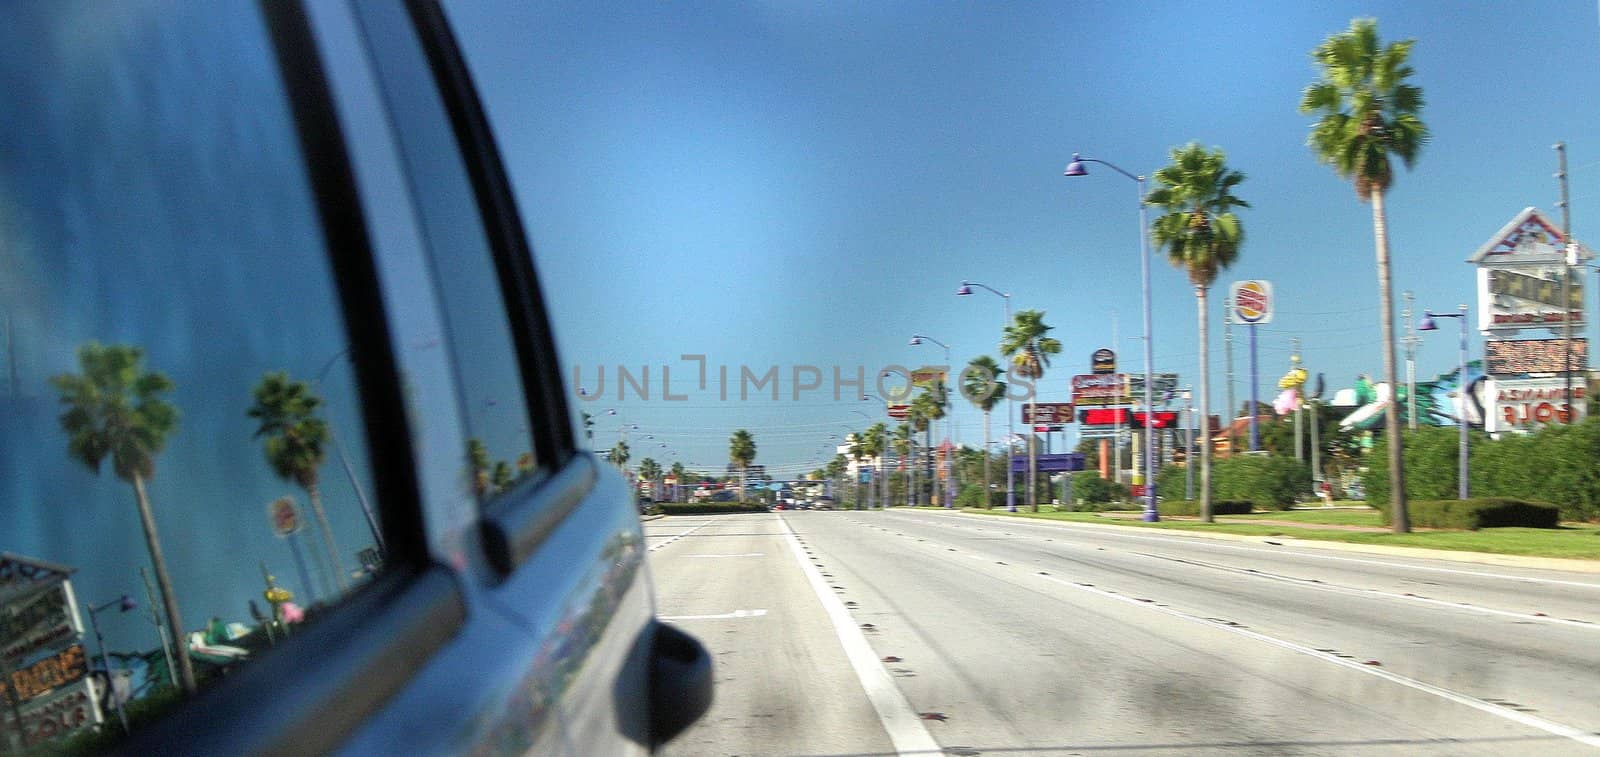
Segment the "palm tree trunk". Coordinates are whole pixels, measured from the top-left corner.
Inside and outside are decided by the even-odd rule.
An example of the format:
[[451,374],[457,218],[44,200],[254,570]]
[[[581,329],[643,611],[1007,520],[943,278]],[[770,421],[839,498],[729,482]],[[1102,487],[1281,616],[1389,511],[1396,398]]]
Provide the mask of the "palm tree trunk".
[[193,695],[197,688],[195,673],[184,636],[184,625],[168,570],[148,496],[141,475],[135,472],[132,478],[141,524],[155,574],[165,613],[168,619],[168,630],[175,646],[180,684],[186,695]]
[[1204,286],[1196,286],[1198,332],[1200,349],[1199,383],[1200,403],[1200,416],[1202,429],[1200,513],[1202,522],[1213,523],[1211,465],[1211,446],[1209,431],[1209,374],[1208,289]]
[[347,583],[346,576],[339,558],[339,552],[331,528],[321,501],[319,486],[314,482],[310,482],[305,487],[323,539],[325,549],[329,557],[334,576],[335,583],[338,589],[342,593],[347,589]]
[[1029,457],[1029,467],[1027,479],[1028,496],[1031,512],[1039,513],[1039,505],[1036,484],[1036,447],[1034,435],[1030,432],[1027,437],[1027,442]]
[[1375,186],[1370,193],[1373,215],[1380,297],[1385,378],[1390,388],[1390,401],[1385,410],[1385,422],[1388,441],[1388,458],[1392,520],[1393,531],[1405,534],[1411,530],[1408,515],[1399,409],[1397,400],[1397,366],[1394,333],[1394,319],[1390,260],[1383,189]]
[[984,430],[983,467],[984,483],[982,503],[985,510],[991,507],[990,486],[990,410],[984,410]]

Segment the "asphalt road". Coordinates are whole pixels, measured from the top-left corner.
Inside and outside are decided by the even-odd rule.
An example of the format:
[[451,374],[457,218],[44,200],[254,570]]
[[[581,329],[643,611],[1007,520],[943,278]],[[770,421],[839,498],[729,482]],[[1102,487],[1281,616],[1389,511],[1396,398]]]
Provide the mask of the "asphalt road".
[[1481,754],[1600,753],[1600,576],[1207,539],[1113,527],[1080,526],[957,514],[847,511],[666,518],[645,523],[660,614],[704,640],[716,659],[717,699],[707,717],[663,751],[667,755],[1060,754]]

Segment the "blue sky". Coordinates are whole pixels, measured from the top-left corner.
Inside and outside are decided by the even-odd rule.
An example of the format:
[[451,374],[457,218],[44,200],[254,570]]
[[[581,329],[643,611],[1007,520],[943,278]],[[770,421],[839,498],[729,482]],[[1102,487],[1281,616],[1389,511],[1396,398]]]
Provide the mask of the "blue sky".
[[[1414,171],[1400,175],[1388,201],[1396,290],[1414,290],[1419,311],[1475,302],[1468,255],[1526,205],[1556,213],[1555,141],[1569,142],[1574,234],[1592,245],[1600,232],[1600,6],[1573,1],[1506,3],[1005,3],[451,3],[449,8],[489,109],[527,221],[569,376],[579,366],[587,385],[604,365],[607,397],[585,406],[600,413],[595,446],[608,448],[626,423],[635,454],[711,470],[726,464],[728,434],[742,426],[756,434],[760,461],[783,471],[817,467],[840,436],[882,416],[876,403],[832,399],[832,382],[792,400],[791,366],[866,368],[942,361],[938,347],[907,345],[914,332],[948,343],[956,364],[994,349],[1003,318],[999,297],[953,295],[964,277],[1013,293],[1013,307],[1043,309],[1065,347],[1039,389],[1042,400],[1067,399],[1070,375],[1086,372],[1094,348],[1115,347],[1123,370],[1142,372],[1136,186],[1107,169],[1070,181],[1061,171],[1076,151],[1146,175],[1165,163],[1168,149],[1192,140],[1226,149],[1231,165],[1245,174],[1247,245],[1220,283],[1251,278],[1272,280],[1280,301],[1275,322],[1259,331],[1262,397],[1288,367],[1291,338],[1301,337],[1307,369],[1326,374],[1330,390],[1382,371],[1370,208],[1303,145],[1310,120],[1296,111],[1300,90],[1316,76],[1307,52],[1358,15],[1377,17],[1384,39],[1416,38],[1413,59],[1433,136]],[[1199,355],[1192,291],[1181,273],[1159,256],[1152,263],[1155,368],[1196,381]],[[780,368],[781,400],[719,398],[715,378],[719,365]],[[1442,332],[1425,335],[1416,372],[1429,378],[1455,366],[1456,340]],[[1212,407],[1225,399],[1221,286],[1212,309]],[[651,367],[651,399],[615,399],[618,366]],[[981,415],[961,403],[954,418],[962,441],[982,439]],[[1236,402],[1247,396],[1243,333],[1235,333]],[[705,354],[713,380],[703,392],[683,354]],[[676,402],[660,397],[662,365],[671,366]]]

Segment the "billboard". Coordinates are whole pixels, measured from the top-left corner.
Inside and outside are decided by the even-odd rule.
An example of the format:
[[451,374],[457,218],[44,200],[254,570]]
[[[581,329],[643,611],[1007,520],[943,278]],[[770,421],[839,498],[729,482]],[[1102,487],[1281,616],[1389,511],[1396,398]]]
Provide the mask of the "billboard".
[[1088,374],[1074,376],[1072,380],[1073,403],[1080,406],[1100,406],[1129,404],[1132,400],[1127,390],[1128,378],[1127,374]]
[[[1486,372],[1491,375],[1542,373],[1560,373],[1567,370],[1566,340],[1561,339],[1532,339],[1528,340],[1488,340],[1484,343]],[[1585,370],[1587,363],[1587,339],[1575,337],[1572,341],[1571,367],[1575,371]]]
[[1491,379],[1486,382],[1485,398],[1487,402],[1485,428],[1489,433],[1530,432],[1552,423],[1580,422],[1586,415],[1586,387],[1583,378],[1574,378],[1571,383],[1572,397],[1570,403],[1566,395],[1567,379],[1562,377],[1526,379]]
[[1230,306],[1228,313],[1236,323],[1258,325],[1270,323],[1272,319],[1274,303],[1271,283],[1263,280],[1247,280],[1233,283],[1230,292]]
[[[1172,373],[1153,373],[1152,378],[1152,388],[1153,400],[1159,403],[1171,398],[1178,391],[1178,374]],[[1143,398],[1144,376],[1140,374],[1130,374],[1128,378],[1128,392],[1142,402]]]
[[1027,403],[1023,405],[1022,418],[1024,424],[1059,425],[1074,422],[1074,405],[1070,403],[1053,402],[1055,403]]
[[1099,375],[1116,373],[1116,356],[1113,350],[1106,348],[1102,348],[1094,351],[1091,356],[1091,373]]
[[1583,264],[1593,257],[1593,252],[1580,243],[1566,245],[1558,228],[1537,209],[1530,207],[1524,209],[1468,258],[1468,262],[1477,266],[1479,329],[1492,336],[1511,335],[1526,329],[1549,329],[1560,333],[1569,317],[1577,329],[1584,323]]

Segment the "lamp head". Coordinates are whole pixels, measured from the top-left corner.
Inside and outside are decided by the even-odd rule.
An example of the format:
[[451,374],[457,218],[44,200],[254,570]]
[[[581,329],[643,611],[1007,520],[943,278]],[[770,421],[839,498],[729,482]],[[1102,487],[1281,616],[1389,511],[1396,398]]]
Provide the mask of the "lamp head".
[[1437,325],[1431,312],[1426,311],[1423,317],[1418,324],[1418,330],[1423,331],[1431,331],[1437,329]]
[[967,281],[963,281],[961,286],[957,289],[956,294],[958,296],[968,296],[973,293],[971,288]]
[[922,337],[913,335],[909,341],[909,345],[916,346],[922,344]]
[[1074,153],[1071,161],[1065,168],[1064,175],[1070,177],[1083,176],[1090,175],[1086,167],[1079,154]]

